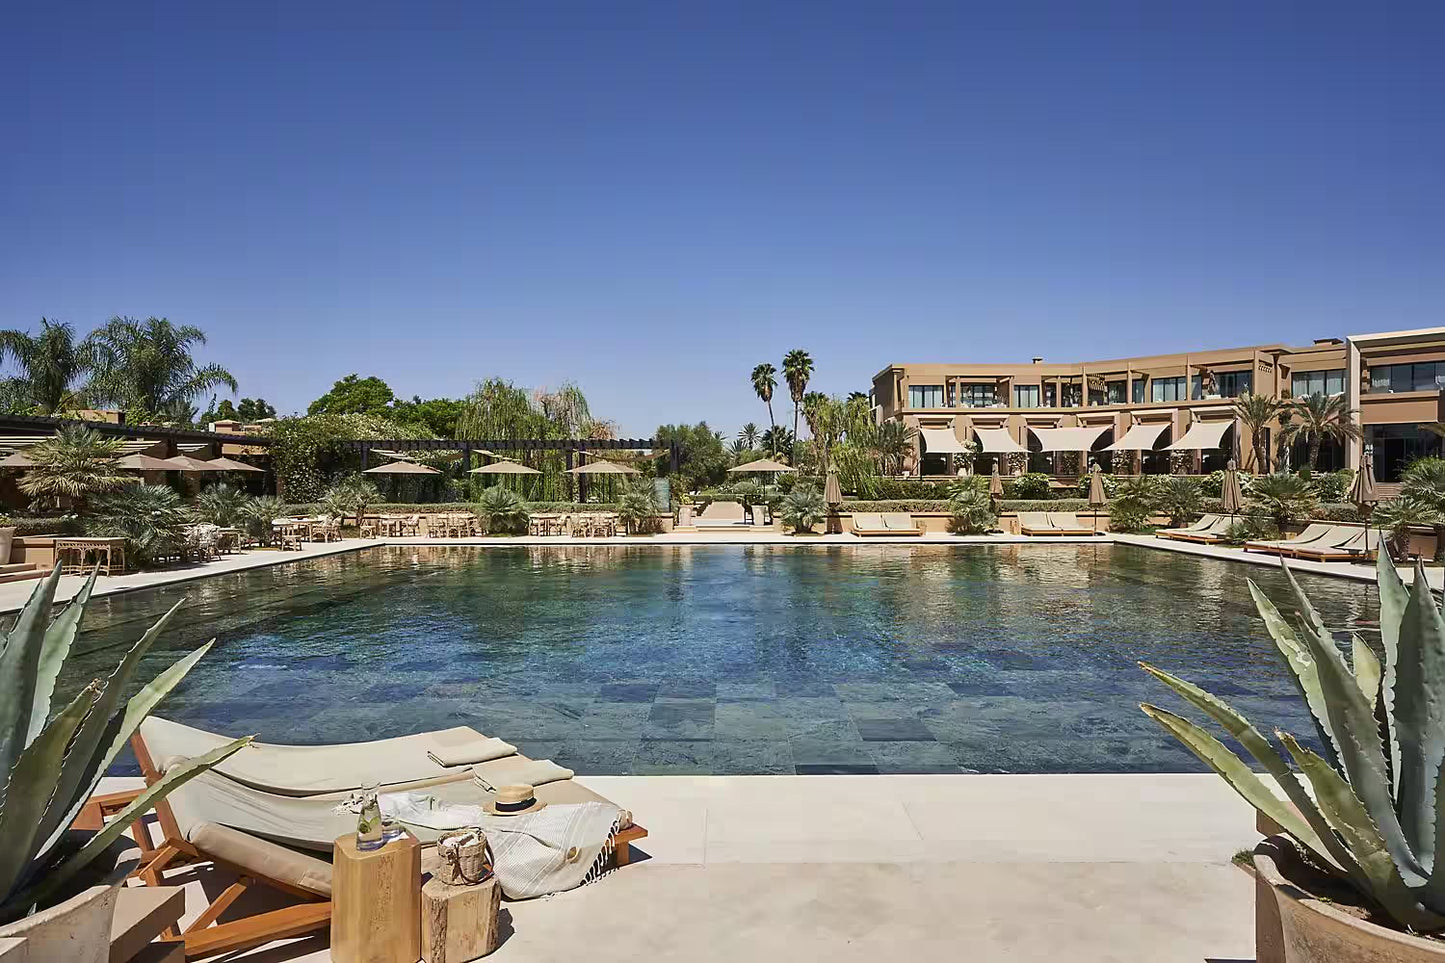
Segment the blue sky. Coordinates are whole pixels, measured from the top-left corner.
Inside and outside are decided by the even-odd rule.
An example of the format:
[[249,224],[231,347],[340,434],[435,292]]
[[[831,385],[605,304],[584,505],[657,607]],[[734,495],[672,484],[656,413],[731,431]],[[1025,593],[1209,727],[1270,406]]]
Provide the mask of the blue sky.
[[520,4],[7,4],[0,19],[0,326],[32,327],[43,314],[87,328],[113,314],[164,315],[211,333],[207,357],[230,365],[247,393],[295,410],[349,371],[382,375],[400,394],[457,395],[490,374],[531,386],[579,381],[598,412],[643,435],[661,422],[706,420],[727,430],[766,416],[746,384],[751,366],[802,346],[815,355],[819,390],[865,390],[874,372],[894,361],[1076,359],[1438,325],[1445,296],[1445,57],[1445,4],[1106,3],[576,3]]

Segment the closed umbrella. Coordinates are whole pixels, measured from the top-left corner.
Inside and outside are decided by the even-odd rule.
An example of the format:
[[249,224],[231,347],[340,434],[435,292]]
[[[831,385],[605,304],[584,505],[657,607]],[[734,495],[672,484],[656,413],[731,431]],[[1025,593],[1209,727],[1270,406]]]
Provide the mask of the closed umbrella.
[[1088,491],[1088,503],[1092,511],[1093,529],[1097,534],[1097,519],[1098,509],[1107,504],[1107,496],[1102,477],[1101,467],[1095,462],[1090,471],[1090,479]]
[[1001,500],[1004,495],[1004,489],[1003,480],[999,471],[997,459],[995,459],[993,463],[990,479],[988,493],[992,499]]
[[829,534],[842,534],[841,520],[837,510],[843,500],[843,495],[839,478],[836,470],[830,466],[825,479],[824,498],[828,508],[827,530]]
[[[1373,454],[1367,451],[1363,457],[1360,468],[1356,475],[1349,494],[1350,501],[1371,519],[1373,515],[1373,506],[1379,502],[1373,468]],[[1379,535],[1380,542],[1384,542],[1382,529]],[[1367,547],[1368,545],[1368,519],[1367,521]],[[1383,546],[1377,545],[1377,551]]]
[[1242,510],[1243,506],[1242,490],[1238,478],[1238,474],[1235,460],[1229,459],[1223,477],[1221,493],[1221,509],[1230,514],[1232,522],[1234,516]]

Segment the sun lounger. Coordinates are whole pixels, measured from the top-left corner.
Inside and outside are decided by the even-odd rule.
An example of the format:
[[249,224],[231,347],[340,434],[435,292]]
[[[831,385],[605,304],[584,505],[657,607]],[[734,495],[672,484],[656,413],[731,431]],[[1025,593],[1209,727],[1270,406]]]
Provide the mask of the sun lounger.
[[1074,512],[1047,512],[1046,516],[1049,523],[1058,534],[1073,535],[1091,535],[1098,534],[1093,528],[1083,526]]
[[744,506],[740,502],[724,501],[714,501],[708,505],[694,521],[694,526],[700,529],[707,528],[729,528],[747,525]]
[[1155,532],[1156,537],[1172,537],[1178,535],[1205,532],[1214,526],[1223,516],[1216,514],[1205,514],[1195,522],[1189,525],[1175,528],[1161,529]]
[[851,527],[854,534],[861,537],[880,536],[885,536],[896,533],[888,528],[882,515],[875,513],[856,513],[851,516]]
[[1043,512],[1018,512],[1018,519],[1020,532],[1025,535],[1059,535],[1064,534],[1050,524],[1047,514]]
[[[162,886],[166,869],[194,862],[209,862],[236,875],[238,880],[218,895],[183,934],[187,959],[236,951],[327,928],[331,913],[331,864],[313,853],[330,854],[334,838],[355,830],[356,816],[335,809],[349,794],[336,792],[304,796],[269,793],[211,770],[175,789],[155,810],[164,839],[158,847],[150,844],[149,830],[137,824],[136,833],[147,859],[138,875],[147,885]],[[448,781],[427,784],[424,791],[449,804],[481,805],[495,794],[483,785],[509,785],[520,776],[535,780],[537,798],[549,803],[610,802],[572,780],[572,772],[546,760],[531,760],[516,753],[455,772]],[[160,779],[166,770],[186,758],[198,731],[169,724],[156,726],[154,718],[143,723],[131,742],[148,785]],[[300,899],[300,903],[224,922],[217,921],[246,891],[258,884]],[[614,837],[616,865],[630,863],[630,843],[646,836],[646,830],[629,822]],[[424,844],[434,842],[441,831],[406,824]]]
[[890,535],[901,536],[920,536],[924,533],[922,527],[918,525],[910,513],[886,513],[881,516],[884,527]]
[[1324,523],[1313,523],[1293,539],[1246,541],[1243,546],[1245,552],[1254,551],[1275,554],[1285,553],[1303,546],[1312,545],[1329,536],[1336,526]]
[[1379,532],[1368,528],[1337,527],[1335,534],[1343,539],[1338,541],[1331,537],[1289,550],[1290,557],[1313,561],[1354,561],[1374,558],[1379,546]]
[[[390,785],[453,779],[465,775],[474,765],[515,754],[515,747],[464,726],[389,739],[338,745],[296,746],[258,743],[222,762],[215,770],[238,782],[272,793],[299,796],[354,790],[369,782]],[[194,758],[230,742],[230,738],[153,716],[145,721],[144,731],[149,739],[165,744],[165,754]]]
[[1170,539],[1210,544],[1224,541],[1229,529],[1235,522],[1227,516],[1207,515],[1200,520],[1208,524],[1198,524],[1186,528],[1161,530],[1156,532],[1156,536]]

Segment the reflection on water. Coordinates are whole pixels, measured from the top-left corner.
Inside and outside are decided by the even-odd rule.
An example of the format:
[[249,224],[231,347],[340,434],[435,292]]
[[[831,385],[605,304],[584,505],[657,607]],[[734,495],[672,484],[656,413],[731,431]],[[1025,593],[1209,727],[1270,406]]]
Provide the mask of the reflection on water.
[[[1126,546],[1080,545],[776,547],[778,546],[382,547],[96,600],[62,687],[68,692],[111,669],[122,651],[180,597],[189,600],[146,662],[149,675],[214,636],[219,643],[165,706],[173,718],[229,733],[256,732],[269,741],[308,743],[356,740],[466,723],[587,773],[695,772],[1172,771],[1201,768],[1137,710],[1139,700],[1177,705],[1134,664],[1142,658],[1216,691],[1257,723],[1312,737],[1312,728],[1253,610],[1245,579],[1252,578],[1287,612],[1294,609],[1282,572]],[[1328,623],[1343,630],[1376,620],[1374,589],[1363,584],[1300,576]]]

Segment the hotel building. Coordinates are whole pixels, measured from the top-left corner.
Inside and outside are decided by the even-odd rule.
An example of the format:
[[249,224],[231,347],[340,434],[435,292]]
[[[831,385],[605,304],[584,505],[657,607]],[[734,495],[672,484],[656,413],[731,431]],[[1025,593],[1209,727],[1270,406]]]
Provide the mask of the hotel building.
[[1091,460],[1118,472],[1209,472],[1235,458],[1245,470],[1258,471],[1305,463],[1303,443],[1288,451],[1281,445],[1278,422],[1266,429],[1270,466],[1256,466],[1252,436],[1238,418],[1234,399],[1248,392],[1286,399],[1316,394],[1343,395],[1364,437],[1344,443],[1325,442],[1319,468],[1357,467],[1365,450],[1371,451],[1378,480],[1394,482],[1407,463],[1423,455],[1440,453],[1441,438],[1422,426],[1438,421],[1441,392],[1445,387],[1445,327],[1324,339],[1299,347],[1275,344],[1086,362],[1052,363],[1040,357],[1027,364],[891,364],[874,376],[870,398],[879,421],[899,421],[919,430],[911,472],[932,475],[951,474],[976,446],[978,470],[989,471],[995,458],[1005,473],[1029,470],[1075,475]]

